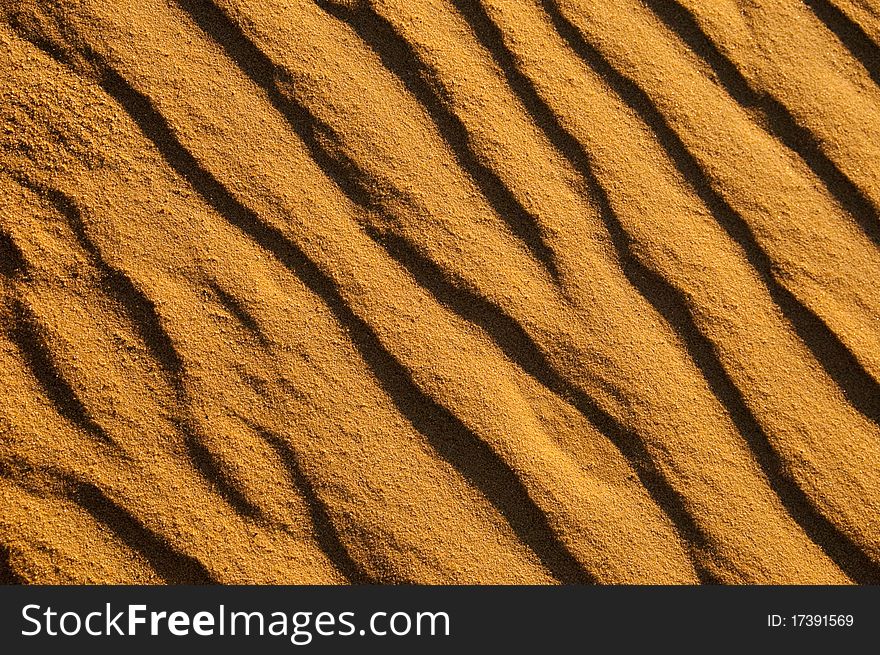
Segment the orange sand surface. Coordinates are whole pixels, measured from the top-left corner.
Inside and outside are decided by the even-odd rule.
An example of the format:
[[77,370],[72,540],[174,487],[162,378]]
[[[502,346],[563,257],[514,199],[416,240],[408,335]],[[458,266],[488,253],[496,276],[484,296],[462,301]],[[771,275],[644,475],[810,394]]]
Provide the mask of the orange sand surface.
[[36,583],[880,583],[880,2],[863,0],[0,0],[0,581]]

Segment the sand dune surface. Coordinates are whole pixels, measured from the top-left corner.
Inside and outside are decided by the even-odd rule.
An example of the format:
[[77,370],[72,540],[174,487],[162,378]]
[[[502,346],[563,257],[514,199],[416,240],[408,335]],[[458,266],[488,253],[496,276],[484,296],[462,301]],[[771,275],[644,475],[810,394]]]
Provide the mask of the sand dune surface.
[[0,581],[7,583],[437,584],[666,583],[880,584],[880,5],[870,0],[136,0],[1,0],[0,5],[0,389]]

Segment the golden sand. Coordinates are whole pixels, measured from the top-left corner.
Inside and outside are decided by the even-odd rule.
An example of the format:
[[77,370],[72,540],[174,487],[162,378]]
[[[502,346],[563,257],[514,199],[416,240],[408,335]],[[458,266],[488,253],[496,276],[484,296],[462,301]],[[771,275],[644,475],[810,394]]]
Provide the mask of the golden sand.
[[0,87],[0,581],[47,583],[880,583],[880,6],[868,0],[270,0],[2,0]]

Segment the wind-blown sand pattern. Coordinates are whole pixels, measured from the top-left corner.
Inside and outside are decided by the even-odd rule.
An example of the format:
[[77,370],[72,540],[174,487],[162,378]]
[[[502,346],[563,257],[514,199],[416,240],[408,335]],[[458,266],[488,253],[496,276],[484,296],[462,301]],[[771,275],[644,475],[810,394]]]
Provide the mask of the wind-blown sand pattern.
[[0,251],[0,581],[52,583],[880,583],[880,5],[870,0],[198,0],[1,1]]

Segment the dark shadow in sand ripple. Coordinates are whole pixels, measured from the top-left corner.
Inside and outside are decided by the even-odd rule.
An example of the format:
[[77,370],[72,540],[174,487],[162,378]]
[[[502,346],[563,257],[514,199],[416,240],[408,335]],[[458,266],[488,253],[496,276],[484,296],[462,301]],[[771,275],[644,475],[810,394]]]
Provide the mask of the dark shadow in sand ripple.
[[288,472],[295,486],[307,503],[316,541],[341,574],[352,584],[373,584],[382,582],[372,578],[350,555],[330,516],[330,510],[317,493],[309,478],[303,472],[299,462],[299,456],[282,436],[248,421],[249,427],[262,437],[276,453]]
[[862,64],[874,82],[880,87],[880,48],[855,21],[850,18],[830,0],[803,0],[804,4],[808,6],[830,31],[834,33],[843,45],[849,50],[850,54]]
[[25,581],[17,574],[12,565],[11,560],[12,553],[9,547],[5,544],[0,543],[0,585],[18,585],[25,584]]
[[22,252],[11,236],[3,230],[0,230],[0,275],[10,278],[14,277],[26,271],[26,264]]
[[70,382],[66,379],[57,365],[51,349],[44,335],[44,331],[38,320],[31,310],[21,302],[16,300],[12,303],[11,316],[12,324],[8,331],[9,338],[16,345],[32,375],[59,414],[77,427],[106,445],[115,445],[114,441],[90,414]]
[[164,537],[153,532],[128,511],[107,497],[103,491],[93,484],[71,478],[65,478],[64,481],[69,490],[70,498],[88,512],[98,522],[103,525],[121,540],[127,547],[143,556],[166,584],[216,584],[217,582],[203,564],[195,558],[178,551]]

